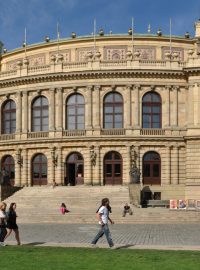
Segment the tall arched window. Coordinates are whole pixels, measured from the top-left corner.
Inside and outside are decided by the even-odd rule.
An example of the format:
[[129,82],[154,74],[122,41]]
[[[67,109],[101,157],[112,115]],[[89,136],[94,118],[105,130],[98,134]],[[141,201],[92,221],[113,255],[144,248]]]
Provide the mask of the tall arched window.
[[123,128],[123,99],[120,93],[110,93],[105,97],[104,102],[104,125],[103,125],[105,129],[119,128]]
[[66,116],[66,129],[71,130],[81,130],[85,128],[85,106],[84,97],[80,94],[74,94],[70,96],[67,101],[66,108],[67,115]]
[[49,129],[49,109],[47,97],[41,96],[37,98],[36,98],[33,103],[32,106],[32,130],[33,132],[42,131],[48,131]]
[[142,127],[145,128],[160,128],[162,127],[161,120],[162,116],[161,111],[161,99],[159,95],[159,94],[152,92],[148,92],[148,93],[144,95],[142,102]]
[[13,157],[9,155],[2,157],[1,168],[1,172],[2,176],[3,180],[2,178],[4,184],[9,184],[7,185],[11,184],[14,185],[15,175],[15,162]]
[[16,129],[16,105],[14,101],[13,100],[9,100],[5,102],[2,107],[2,134],[8,134],[15,133]]
[[160,185],[161,183],[161,163],[160,156],[158,153],[151,151],[145,154],[143,158],[143,184],[155,184]]
[[43,154],[38,154],[33,158],[32,163],[32,185],[46,185],[47,183],[47,159],[45,155]]

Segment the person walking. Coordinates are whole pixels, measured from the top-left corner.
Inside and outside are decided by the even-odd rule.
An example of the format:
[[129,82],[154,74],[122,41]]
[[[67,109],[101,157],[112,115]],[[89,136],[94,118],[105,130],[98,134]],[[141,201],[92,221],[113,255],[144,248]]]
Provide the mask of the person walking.
[[1,204],[0,202],[0,246],[5,246],[4,239],[5,241],[5,237],[7,233],[6,228],[6,205],[7,207],[6,203],[2,202]]
[[9,211],[7,213],[7,233],[4,240],[8,238],[10,235],[12,231],[14,231],[16,240],[17,241],[17,245],[21,245],[19,234],[18,225],[17,227],[16,220],[17,216],[16,211],[16,203],[11,203],[9,209]]
[[100,228],[99,231],[91,243],[93,247],[94,247],[100,238],[105,234],[106,238],[110,248],[114,246],[113,240],[112,240],[108,224],[108,222],[109,220],[111,224],[114,224],[114,222],[110,219],[109,214],[111,208],[109,204],[109,199],[107,198],[103,198],[102,201],[101,205],[97,211],[97,216]]

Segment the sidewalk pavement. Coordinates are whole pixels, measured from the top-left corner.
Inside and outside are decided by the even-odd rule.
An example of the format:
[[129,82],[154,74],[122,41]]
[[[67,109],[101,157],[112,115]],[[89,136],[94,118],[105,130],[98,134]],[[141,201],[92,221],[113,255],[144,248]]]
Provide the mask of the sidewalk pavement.
[[[110,230],[116,249],[148,249],[171,250],[196,250],[200,251],[200,224],[116,224],[114,225],[110,225]],[[91,248],[91,242],[98,230],[98,225],[90,224],[92,225],[84,224],[21,224],[19,228],[21,240],[23,245],[62,247],[78,247]],[[103,236],[96,245],[100,248],[109,248],[105,238]],[[13,232],[6,242],[9,245],[16,244]]]

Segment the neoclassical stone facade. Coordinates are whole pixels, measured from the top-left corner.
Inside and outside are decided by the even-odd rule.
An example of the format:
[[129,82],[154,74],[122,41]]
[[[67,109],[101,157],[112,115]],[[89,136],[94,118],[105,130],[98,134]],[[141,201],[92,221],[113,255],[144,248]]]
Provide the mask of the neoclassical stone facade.
[[97,37],[95,48],[93,42],[93,37],[67,39],[60,41],[59,45],[55,42],[49,42],[27,46],[26,51],[22,48],[1,54],[0,67],[0,105],[1,111],[0,132],[0,149],[1,173],[16,186],[43,185],[51,184],[54,180],[60,185],[127,185],[130,181],[130,171],[134,162],[140,171],[141,187],[151,191],[161,199],[198,199],[200,195],[200,77],[199,34],[200,22],[196,22],[196,34],[194,38],[178,37],[173,37],[171,45],[169,37],[152,35],[134,35],[134,43],[129,35],[110,35]]

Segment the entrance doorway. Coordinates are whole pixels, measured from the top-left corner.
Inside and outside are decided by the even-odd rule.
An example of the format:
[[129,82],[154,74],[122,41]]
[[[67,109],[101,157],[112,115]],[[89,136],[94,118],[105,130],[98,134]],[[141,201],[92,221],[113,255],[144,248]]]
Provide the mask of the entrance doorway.
[[121,185],[122,183],[122,160],[121,155],[117,152],[112,151],[107,153],[104,158],[104,184],[107,185]]
[[38,154],[33,158],[32,163],[32,185],[47,185],[47,159],[45,155],[41,154]]
[[69,155],[66,162],[66,171],[65,184],[68,185],[72,186],[84,184],[84,161],[82,155],[79,153],[76,152]]

